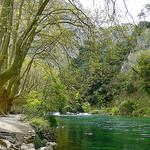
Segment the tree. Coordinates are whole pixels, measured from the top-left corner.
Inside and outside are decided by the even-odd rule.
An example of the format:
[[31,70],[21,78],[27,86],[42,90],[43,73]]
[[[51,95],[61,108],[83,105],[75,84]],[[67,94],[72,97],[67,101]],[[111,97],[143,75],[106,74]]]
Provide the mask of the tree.
[[[39,117],[47,116],[51,113],[49,112],[57,112],[64,113],[65,111],[65,103],[69,100],[67,100],[68,98],[66,88],[64,84],[60,82],[58,75],[58,73],[56,73],[51,67],[51,71],[48,69],[46,69],[46,72],[42,74],[41,75],[39,81],[40,79],[41,84],[39,84],[37,89],[32,89],[30,93],[28,94],[27,99],[28,97],[27,104],[24,106],[26,110],[25,112],[27,116],[35,116],[33,117],[41,116]],[[41,70],[43,70],[42,67]]]
[[150,4],[146,4],[139,14],[138,15],[139,19],[143,18],[144,21],[146,21],[146,16],[147,18],[150,14]]
[[[71,0],[67,4],[65,1],[57,0],[35,0],[34,2],[31,0],[20,0],[16,1],[12,0],[5,0],[1,1],[1,7],[0,14],[1,18],[0,25],[0,31],[1,29],[0,36],[0,114],[7,114],[11,109],[12,104],[14,97],[19,94],[19,86],[21,81],[23,77],[26,77],[36,56],[38,56],[44,52],[50,52],[52,48],[58,45],[63,45],[59,40],[63,38],[65,32],[68,28],[68,30],[75,29],[75,27],[89,27],[89,21],[85,14],[78,8],[76,6]],[[27,66],[22,71],[25,58],[29,55],[31,59]],[[54,37],[54,32],[56,33]]]

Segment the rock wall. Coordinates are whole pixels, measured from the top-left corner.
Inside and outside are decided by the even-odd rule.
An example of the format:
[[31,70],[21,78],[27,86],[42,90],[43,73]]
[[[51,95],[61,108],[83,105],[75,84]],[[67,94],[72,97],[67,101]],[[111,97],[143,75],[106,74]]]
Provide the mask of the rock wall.
[[138,66],[139,58],[144,54],[150,55],[150,28],[148,28],[142,32],[138,37],[137,35],[137,45],[130,53],[127,58],[127,60],[125,60],[123,66],[122,64],[121,72],[126,72],[130,70],[131,68],[132,67],[137,68]]

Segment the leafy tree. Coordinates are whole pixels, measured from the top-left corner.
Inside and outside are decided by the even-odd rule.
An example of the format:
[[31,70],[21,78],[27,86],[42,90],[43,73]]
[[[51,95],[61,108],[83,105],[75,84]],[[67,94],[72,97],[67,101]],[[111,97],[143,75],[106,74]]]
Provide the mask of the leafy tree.
[[53,112],[55,112],[59,111],[60,113],[64,113],[65,111],[65,105],[68,100],[68,98],[66,88],[64,84],[60,82],[58,77],[54,70],[52,71],[51,69],[51,74],[47,69],[46,73],[42,74],[41,75],[39,79],[41,84],[38,85],[36,89],[31,90],[27,98],[28,98],[27,103],[24,107],[25,107],[26,111],[25,111],[27,116],[33,116],[35,117],[39,116],[41,117],[49,115]]
[[[66,40],[68,38],[67,34],[70,33],[65,31],[73,30],[77,27],[87,27],[89,22],[85,14],[79,9],[70,0],[69,2],[57,0],[35,0],[34,2],[31,0],[19,0],[15,1],[11,0],[4,0],[6,1],[1,1],[2,7],[0,11],[1,20],[0,23],[0,31],[1,29],[0,38],[0,99],[0,113],[5,114],[11,110],[12,103],[15,96],[18,95],[20,83],[23,77],[27,77],[27,75],[36,56],[43,56],[39,54],[46,52],[47,56],[55,46],[56,51],[60,45],[63,47],[64,43],[60,43],[65,36]],[[31,60],[22,71],[26,56],[30,56]]]
[[138,16],[140,20],[143,16],[144,22],[146,20],[146,16],[147,18],[150,14],[150,4],[146,4],[139,14],[138,15]]
[[150,94],[150,60],[149,56],[145,55],[147,56],[141,56],[141,57],[139,61],[139,69],[138,73],[142,79],[142,82],[143,88],[145,91],[146,92],[149,94]]

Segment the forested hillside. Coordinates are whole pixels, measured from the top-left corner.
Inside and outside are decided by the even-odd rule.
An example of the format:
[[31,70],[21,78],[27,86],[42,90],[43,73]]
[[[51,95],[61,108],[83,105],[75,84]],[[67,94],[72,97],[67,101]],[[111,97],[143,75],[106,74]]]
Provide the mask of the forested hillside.
[[134,116],[149,116],[150,112],[149,89],[149,80],[150,48],[149,42],[150,38],[150,22],[141,22],[136,26],[129,24],[123,24],[119,26],[99,29],[99,33],[96,32],[97,35],[95,39],[84,40],[84,44],[78,47],[77,56],[68,55],[68,59],[62,66],[61,59],[56,66],[54,67],[47,64],[39,64],[37,63],[40,70],[40,79],[36,73],[35,78],[44,84],[38,84],[37,87],[28,94],[30,100],[28,106],[30,114],[34,112],[33,107],[40,107],[41,112],[46,111],[58,111],[62,113],[71,112],[77,113],[78,112],[87,112],[95,114],[129,115]]
[[0,0],[0,14],[1,18],[0,23],[0,75],[0,114],[6,114],[12,111],[11,109],[14,99],[19,97],[27,99],[27,103],[25,107],[26,113],[30,116],[36,115],[43,116],[52,112],[58,111],[62,113],[71,112],[75,112],[106,113],[116,115],[150,116],[150,103],[149,99],[150,93],[150,79],[149,75],[150,71],[150,22],[144,20],[150,11],[148,3],[145,7],[148,13],[140,13],[139,18],[143,17],[144,21],[139,21],[139,23],[121,23],[121,18],[117,13],[117,9],[114,1],[107,1],[106,5],[106,9],[101,8],[98,13],[93,14],[84,9],[78,1],[48,0],[19,0],[15,1],[9,0]]
[[[103,41],[98,43],[96,42],[85,41],[84,47],[80,47],[79,51],[79,55],[76,59],[72,59],[71,66],[68,70],[64,72],[67,79],[68,74],[74,79],[71,85],[76,91],[76,99],[72,101],[73,97],[68,105],[69,109],[73,111],[75,110],[96,113],[107,113],[115,115],[122,115],[145,116],[150,114],[149,110],[150,106],[149,95],[149,78],[150,48],[149,42],[150,38],[150,22],[140,22],[137,26],[131,26],[128,24],[111,28],[107,28],[102,31],[103,36],[105,32],[105,35]],[[70,80],[68,80],[67,87],[70,83]],[[132,32],[127,32],[132,28]],[[73,92],[71,89],[71,95]]]

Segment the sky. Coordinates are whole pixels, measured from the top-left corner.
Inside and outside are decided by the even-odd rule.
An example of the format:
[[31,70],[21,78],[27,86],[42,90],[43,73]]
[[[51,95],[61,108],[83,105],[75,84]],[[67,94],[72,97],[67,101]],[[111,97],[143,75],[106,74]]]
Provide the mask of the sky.
[[[127,7],[129,12],[133,17],[135,20],[135,22],[139,22],[137,21],[139,20],[137,16],[141,11],[141,9],[143,9],[145,5],[146,4],[150,4],[150,0],[125,0],[126,2]],[[81,4],[82,2],[83,8],[93,10],[91,9],[96,8],[98,7],[102,8],[104,4],[103,5],[104,0],[80,0]],[[125,7],[123,3],[123,0],[116,0],[116,4],[117,8],[118,8],[123,12],[127,11],[126,10]],[[127,19],[122,22],[129,22],[127,21],[131,22],[130,21],[132,22],[132,20],[130,16],[128,14],[128,19]],[[150,17],[148,18],[146,19],[150,21]]]

